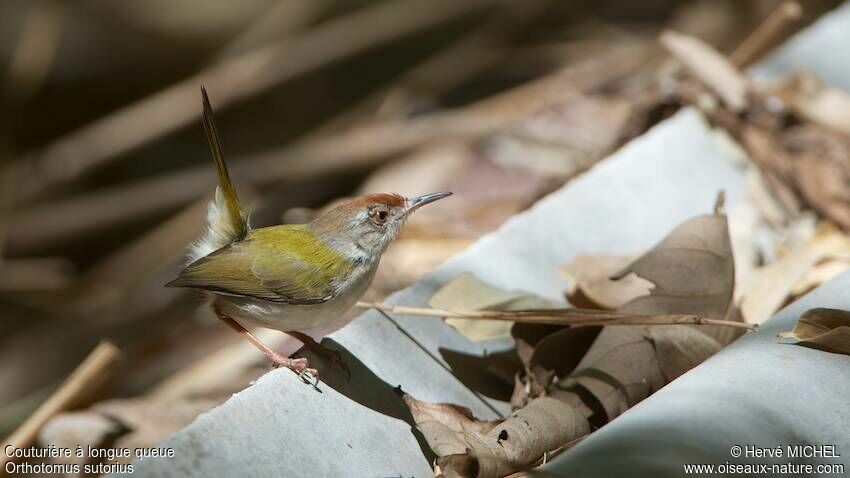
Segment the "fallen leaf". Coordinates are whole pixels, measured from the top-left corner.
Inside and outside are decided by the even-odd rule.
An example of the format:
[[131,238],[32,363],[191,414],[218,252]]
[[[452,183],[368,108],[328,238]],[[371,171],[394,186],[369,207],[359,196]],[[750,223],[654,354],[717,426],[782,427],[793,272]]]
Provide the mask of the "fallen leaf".
[[515,412],[507,420],[495,422],[475,420],[467,408],[449,404],[433,404],[419,401],[407,394],[403,397],[419,429],[432,449],[438,456],[437,464],[445,477],[502,477],[537,461],[543,454],[537,450],[553,450],[575,437],[586,435],[590,431],[588,422],[581,412],[580,400],[576,394],[562,392],[562,398],[542,397],[535,400],[526,407]]
[[420,401],[406,393],[402,398],[410,411],[418,427],[425,437],[433,451],[440,456],[466,453],[469,437],[478,437],[490,431],[499,421],[480,421],[475,419],[472,413],[468,408],[444,403],[437,404]]
[[[560,327],[518,324],[513,329],[519,356],[526,368],[525,376],[516,376],[512,403],[524,405],[499,424],[488,423],[484,433],[469,432],[470,414],[446,405],[435,405],[441,413],[413,414],[418,426],[439,456],[437,463],[445,476],[497,477],[529,468],[546,453],[588,433],[591,428],[603,425],[718,351],[723,346],[713,336],[703,332],[706,327],[659,326]],[[726,216],[717,213],[693,218],[677,227],[655,247],[620,272],[618,278],[633,272],[655,284],[649,295],[633,299],[616,311],[626,314],[692,314],[721,319],[736,309],[731,305],[735,274]],[[486,289],[484,296],[495,302],[494,297],[513,299],[510,293],[483,286],[475,279],[468,276],[459,279],[467,286],[475,286],[469,291],[458,288],[472,304],[485,302],[472,294]],[[452,302],[456,307],[462,299],[452,296]]]
[[787,343],[809,347],[829,352],[850,355],[850,311],[825,308],[814,308],[803,313],[792,331],[779,334],[780,339]]
[[745,283],[741,285],[741,312],[746,322],[758,324],[762,323],[774,315],[781,307],[787,303],[794,291],[815,266],[828,256],[839,254],[850,254],[850,238],[828,222],[823,222],[817,226],[812,236],[802,245],[791,251],[773,263],[755,270]]
[[811,72],[803,70],[798,70],[783,77],[771,91],[792,108],[796,114],[805,119],[850,136],[850,95],[843,90],[826,85]]
[[[509,310],[554,308],[563,305],[527,292],[508,292],[492,286],[481,281],[471,274],[465,273],[452,280],[435,293],[429,302],[430,307],[445,310]],[[453,319],[446,319],[447,323],[457,329],[461,334],[474,341],[479,341],[510,337],[512,323],[508,321],[464,319]]]
[[405,400],[419,428],[434,451],[439,457],[437,462],[445,476],[494,478],[525,469],[539,462],[543,455],[589,433],[591,428],[603,425],[689,369],[703,361],[720,348],[717,342],[693,328],[677,326],[646,327],[636,326],[604,327],[572,374],[566,379],[551,386],[546,395],[535,398],[501,422],[484,422],[475,420],[466,408],[445,404],[427,404],[406,396]]
[[513,349],[509,349],[497,352],[486,351],[484,355],[463,353],[447,348],[438,348],[440,355],[460,381],[473,391],[496,400],[509,401],[514,390],[515,376],[524,368]]
[[543,338],[534,346],[533,351],[526,365],[526,376],[528,384],[528,395],[535,397],[545,393],[553,379],[567,376],[577,367],[598,336],[603,327],[591,326],[589,327],[566,327]]
[[753,160],[766,172],[765,177],[778,179],[777,183],[795,189],[808,206],[834,222],[844,229],[850,229],[850,194],[845,186],[850,180],[850,168],[846,160],[850,153],[850,138],[812,123],[803,123],[783,130],[778,133],[755,126],[744,126],[742,135],[743,143]]
[[661,371],[667,383],[674,380],[718,351],[722,348],[720,343],[707,335],[700,332],[693,328],[680,328],[684,330],[680,332],[679,328],[663,327],[647,327],[648,336],[655,347]]
[[726,216],[720,213],[695,217],[678,226],[660,243],[612,278],[621,278],[632,272],[654,284],[649,296],[636,298],[617,310],[626,313],[655,314],[694,314],[717,319],[724,318],[732,298],[734,287],[734,264]]
[[[612,278],[621,278],[632,272],[654,284],[649,296],[639,297],[619,308],[618,312],[634,314],[691,314],[714,319],[735,319],[731,309],[735,283],[735,267],[728,227],[727,217],[723,214],[710,214],[693,218],[678,226],[660,243]],[[719,326],[700,326],[699,330],[725,345],[741,335]]]
[[792,301],[813,290],[823,284],[836,277],[850,268],[850,258],[846,257],[827,257],[819,262],[806,273],[800,280],[796,282],[790,292],[789,300]]
[[613,310],[619,308],[635,298],[648,295],[652,287],[652,283],[632,273],[618,280],[611,279],[611,276],[622,270],[634,260],[634,256],[592,255],[578,255],[569,263],[561,268],[561,272],[573,281],[572,285],[567,292],[567,298],[572,306]]

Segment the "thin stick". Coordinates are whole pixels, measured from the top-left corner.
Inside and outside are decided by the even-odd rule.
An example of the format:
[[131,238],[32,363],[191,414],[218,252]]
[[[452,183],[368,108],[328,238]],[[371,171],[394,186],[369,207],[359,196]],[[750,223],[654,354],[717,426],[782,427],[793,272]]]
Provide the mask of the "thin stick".
[[743,68],[751,64],[774,46],[787,32],[790,26],[800,19],[802,12],[802,6],[797,1],[785,1],[773,10],[767,18],[737,47],[729,57],[730,62],[739,68]]
[[448,318],[513,321],[542,324],[580,326],[603,325],[667,325],[680,324],[703,325],[716,325],[755,330],[758,326],[741,322],[706,318],[695,315],[679,314],[651,315],[628,315],[615,312],[572,308],[505,311],[452,311],[429,308],[398,306],[375,302],[358,302],[356,306],[362,308],[371,308],[402,315],[413,315]]
[[[120,350],[110,342],[102,341],[74,371],[56,391],[21,425],[4,441],[3,449],[10,445],[16,448],[23,448],[31,446],[35,441],[38,433],[41,429],[53,416],[78,404],[80,397],[91,392],[95,387],[99,386],[109,370],[115,365],[120,357]],[[11,459],[4,452],[0,457],[0,469],[5,470],[6,463]]]

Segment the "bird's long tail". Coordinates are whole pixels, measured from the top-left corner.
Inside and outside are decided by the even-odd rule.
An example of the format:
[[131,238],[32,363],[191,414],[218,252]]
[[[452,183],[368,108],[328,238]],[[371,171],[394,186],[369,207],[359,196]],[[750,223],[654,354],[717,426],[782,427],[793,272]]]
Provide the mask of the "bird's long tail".
[[188,258],[189,264],[235,241],[241,240],[247,234],[249,227],[246,214],[241,210],[237,194],[229,175],[224,159],[220,140],[214,120],[212,108],[206,90],[202,86],[203,108],[203,124],[213,159],[216,165],[220,185],[216,188],[215,197],[208,205],[206,229],[202,237],[192,244],[189,251]]

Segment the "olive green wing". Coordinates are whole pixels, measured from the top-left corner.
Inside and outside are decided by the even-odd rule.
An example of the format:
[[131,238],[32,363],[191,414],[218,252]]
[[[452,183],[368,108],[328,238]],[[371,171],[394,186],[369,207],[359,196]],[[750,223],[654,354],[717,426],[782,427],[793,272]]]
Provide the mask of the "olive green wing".
[[350,271],[351,265],[345,258],[323,245],[303,226],[280,226],[251,231],[246,239],[227,246],[190,264],[177,279],[166,285],[173,287],[190,287],[227,295],[249,297],[273,302],[302,305],[322,303],[335,297],[341,279]]

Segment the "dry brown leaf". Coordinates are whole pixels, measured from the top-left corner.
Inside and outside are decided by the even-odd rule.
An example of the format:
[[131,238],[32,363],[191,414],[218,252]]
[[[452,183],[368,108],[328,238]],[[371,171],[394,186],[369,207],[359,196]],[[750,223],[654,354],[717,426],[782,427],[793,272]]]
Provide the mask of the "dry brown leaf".
[[767,178],[765,173],[754,166],[749,168],[746,173],[747,191],[747,195],[752,201],[755,206],[766,223],[776,230],[780,230],[788,225],[793,219],[799,215],[799,202],[792,192],[790,196],[794,199],[794,203],[788,204],[781,200],[775,189],[770,186],[770,179]]
[[648,295],[652,287],[652,283],[633,274],[628,275],[618,280],[612,280],[611,276],[622,270],[634,260],[636,256],[592,255],[578,255],[569,263],[561,268],[561,272],[573,281],[572,285],[567,292],[567,300],[576,307],[594,308],[612,310],[619,308],[635,298]]
[[660,368],[667,383],[674,380],[709,357],[722,348],[721,343],[693,328],[680,328],[685,331],[680,333],[679,328],[663,327],[649,327],[647,331],[648,337],[655,346]]
[[781,184],[780,189],[789,187],[795,190],[809,206],[844,229],[850,229],[850,193],[845,186],[850,180],[850,166],[845,159],[850,156],[850,138],[810,123],[804,123],[786,129],[778,133],[754,126],[744,126],[742,135],[743,143],[753,160],[766,172],[765,178],[773,178]]
[[[419,428],[432,448],[440,457],[437,462],[445,476],[494,478],[525,469],[536,463],[544,454],[588,433],[592,427],[601,425],[620,414],[673,379],[704,360],[720,348],[717,342],[693,328],[673,326],[653,327],[627,327],[604,327],[570,377],[551,387],[547,395],[536,398],[501,422],[478,422],[471,417],[466,409],[445,404],[426,404],[409,397],[405,399]],[[594,397],[586,403],[588,395]]]
[[[467,273],[459,276],[448,283],[435,293],[429,302],[430,307],[443,310],[510,310],[552,308],[562,305],[555,302],[527,292],[510,292],[499,289],[481,281],[471,274]],[[507,321],[460,319],[446,319],[447,323],[455,328],[462,334],[471,340],[476,341],[510,337],[512,323]]]
[[792,331],[779,334],[779,338],[787,343],[809,347],[824,351],[850,355],[850,311],[825,308],[814,308],[803,313]]
[[592,344],[601,329],[597,326],[583,327],[569,327],[522,323],[517,322],[511,331],[516,343],[516,351],[523,366],[523,372],[515,375],[514,388],[511,397],[511,406],[515,409],[524,407],[530,399],[544,394],[554,379],[564,377],[574,370]]
[[568,381],[558,385],[558,388],[568,388],[575,382],[592,394],[604,410],[605,415],[599,423],[606,423],[647,397],[667,383],[700,363],[722,348],[714,339],[691,327],[661,326],[657,327],[605,327]]
[[773,92],[792,108],[796,114],[805,119],[850,136],[850,95],[845,91],[826,85],[810,72],[806,71],[796,71],[783,78]]
[[501,422],[488,422],[475,420],[467,409],[448,404],[432,404],[419,401],[407,394],[404,398],[418,427],[431,447],[439,456],[437,464],[444,476],[473,477],[502,477],[537,461],[542,454],[536,450],[553,450],[572,438],[589,434],[589,424],[581,412],[580,400],[576,395],[562,392],[563,396],[569,395],[570,399],[545,397],[539,398]]
[[777,261],[756,270],[742,287],[741,312],[746,322],[759,324],[771,317],[787,302],[794,289],[819,262],[828,256],[838,254],[850,254],[850,238],[828,222],[819,224],[813,236],[802,246],[795,249]]
[[[728,227],[727,217],[723,214],[710,214],[693,218],[678,226],[660,243],[612,278],[621,278],[630,273],[634,273],[654,284],[649,295],[635,299],[619,308],[618,312],[629,314],[693,314],[703,317],[717,319],[737,320],[737,316],[732,313],[732,302],[735,285],[735,267]],[[741,332],[731,331],[723,327],[708,326],[700,327],[700,331],[710,336],[724,345],[739,337]]]
[[468,438],[487,434],[499,421],[480,421],[475,419],[472,413],[468,408],[450,404],[437,404],[420,401],[407,394],[402,397],[409,409],[420,430],[428,441],[429,445],[438,456],[466,453]]
[[792,301],[813,290],[823,284],[836,277],[850,268],[850,257],[831,257],[820,261],[815,266],[808,270],[804,276],[798,281],[794,285],[790,292],[789,300]]
[[[516,377],[512,403],[523,406],[502,423],[488,423],[483,433],[470,432],[468,411],[447,405],[423,405],[410,398],[406,400],[420,429],[440,457],[437,462],[444,476],[497,477],[528,468],[546,453],[588,433],[592,427],[603,425],[716,352],[723,346],[702,328],[674,326],[563,327],[534,324],[516,324],[513,329],[518,354],[526,369],[525,375]],[[655,285],[649,295],[633,299],[616,311],[625,314],[690,314],[719,319],[727,318],[731,307],[735,273],[726,215],[717,213],[695,217],[678,226],[654,248],[623,269],[618,276],[634,273]],[[466,274],[455,281],[463,286],[450,289],[449,300],[441,296],[431,305],[441,309],[481,307],[482,303],[493,307],[516,300],[516,295],[495,289]],[[422,409],[441,412],[423,414]]]
[[724,318],[732,298],[734,287],[734,264],[726,216],[720,213],[695,217],[675,228],[663,241],[612,278],[621,278],[632,272],[654,284],[649,296],[637,298],[620,308],[620,312],[647,314],[667,314],[674,313],[693,314],[716,319]]

